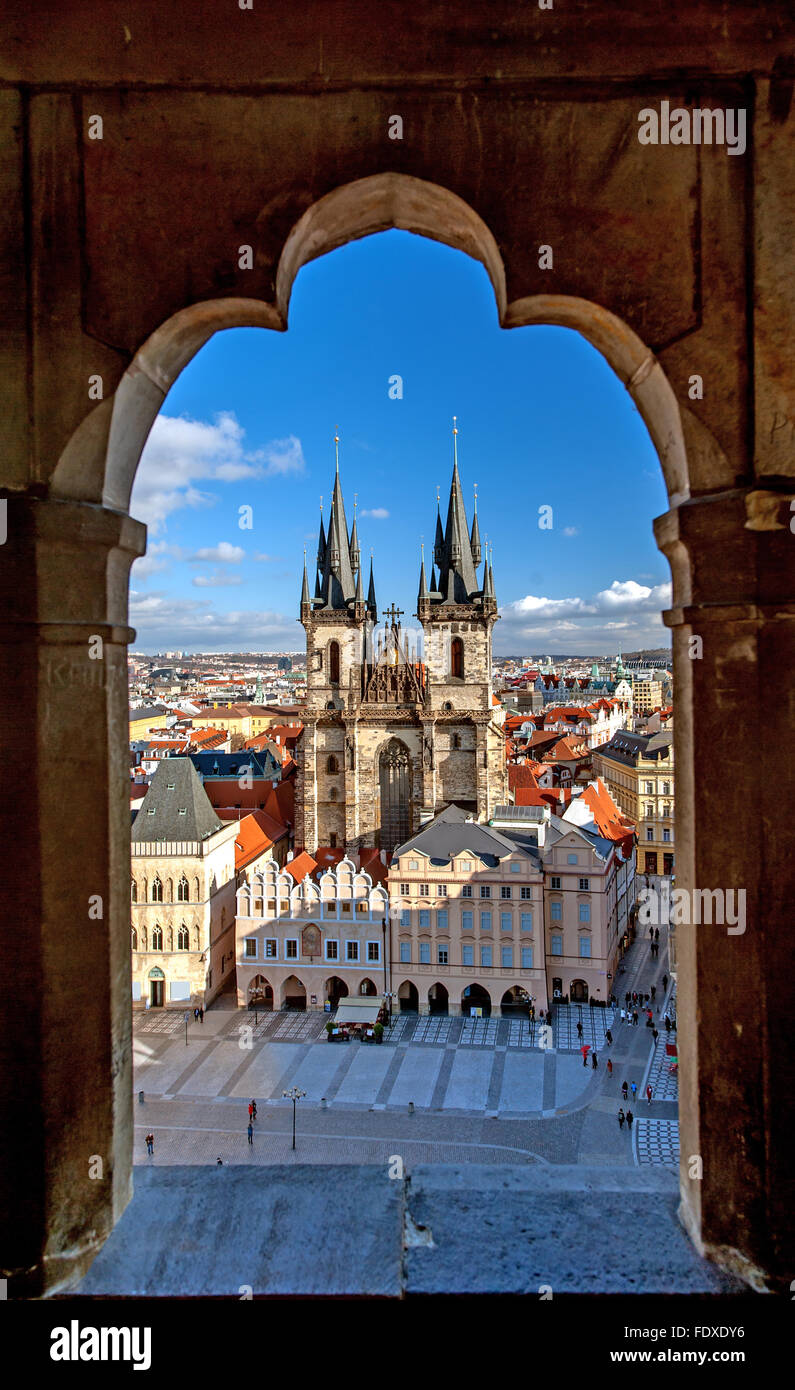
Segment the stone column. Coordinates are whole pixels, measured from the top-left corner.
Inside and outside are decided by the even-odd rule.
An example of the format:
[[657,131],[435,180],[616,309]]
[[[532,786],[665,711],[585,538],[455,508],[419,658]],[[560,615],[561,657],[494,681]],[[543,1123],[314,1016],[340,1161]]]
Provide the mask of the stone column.
[[744,892],[744,921],[677,925],[682,1219],[699,1250],[757,1286],[789,1286],[794,1239],[790,1139],[795,1123],[795,1081],[791,1037],[792,903],[795,890],[789,809],[795,795],[792,688],[795,624],[790,498],[786,493],[739,490],[686,501],[655,524],[659,545],[671,560],[680,602],[666,617],[674,641],[677,890],[732,890]]
[[128,796],[128,707],[126,647],[134,633],[126,626],[129,566],[144,551],[145,527],[128,517],[96,506],[24,496],[8,501],[8,537],[0,553],[3,616],[0,672],[6,776],[2,801],[3,843],[16,871],[6,876],[5,939],[6,1000],[2,1014],[2,1187],[9,1223],[3,1241],[4,1268],[13,1296],[34,1296],[68,1287],[84,1272],[131,1197],[132,1130],[130,904],[130,828]]

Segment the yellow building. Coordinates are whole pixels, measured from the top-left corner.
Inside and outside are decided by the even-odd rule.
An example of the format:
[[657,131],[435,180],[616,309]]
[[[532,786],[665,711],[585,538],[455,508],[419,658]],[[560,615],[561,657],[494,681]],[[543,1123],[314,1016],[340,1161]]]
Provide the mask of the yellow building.
[[663,687],[661,681],[653,679],[635,679],[632,684],[633,713],[638,714],[646,714],[660,708],[663,703]]
[[619,730],[609,742],[592,753],[594,776],[601,777],[621,811],[633,820],[637,828],[638,840],[637,868],[639,873],[652,876],[674,874],[674,756],[672,732],[644,734]]
[[245,703],[230,704],[213,704],[212,708],[204,708],[201,715],[206,715],[213,727],[222,728],[232,734],[239,734],[248,739],[266,731],[273,725],[292,722],[292,706],[277,707]]
[[158,704],[129,710],[129,738],[131,742],[140,739],[145,738],[150,729],[161,729],[166,727],[167,720],[172,714],[165,706]]

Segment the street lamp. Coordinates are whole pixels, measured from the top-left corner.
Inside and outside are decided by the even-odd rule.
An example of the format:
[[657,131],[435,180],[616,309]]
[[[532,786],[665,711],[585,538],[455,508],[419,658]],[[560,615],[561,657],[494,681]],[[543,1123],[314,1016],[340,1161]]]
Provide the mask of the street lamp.
[[293,1104],[293,1119],[292,1142],[292,1149],[295,1150],[296,1146],[296,1106],[299,1099],[305,1097],[306,1093],[295,1086],[294,1085],[289,1091],[283,1091],[283,1097],[291,1100]]
[[187,1010],[184,1015],[185,1031],[185,1043],[188,1047],[188,1033],[189,1013]]

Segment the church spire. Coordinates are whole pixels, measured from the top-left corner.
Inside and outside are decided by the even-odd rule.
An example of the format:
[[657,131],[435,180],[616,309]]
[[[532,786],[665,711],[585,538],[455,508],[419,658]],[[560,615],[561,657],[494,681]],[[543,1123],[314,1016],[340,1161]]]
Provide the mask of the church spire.
[[471,604],[479,590],[472,554],[472,544],[467,526],[466,512],[458,467],[457,442],[458,428],[454,417],[453,437],[454,441],[454,466],[451,484],[446,527],[436,560],[439,568],[439,589],[443,596],[442,602],[453,604]]
[[339,471],[339,434],[335,431],[335,474],[330,515],[323,548],[323,562],[319,567],[321,575],[318,607],[334,610],[347,610],[355,600],[355,582],[351,554],[351,547],[346,518]]
[[481,544],[478,519],[477,506],[477,483],[474,486],[474,513],[470,541],[473,564],[476,566],[481,562]]
[[302,608],[310,603],[306,557],[306,547],[304,547],[304,555],[303,578],[301,598],[301,604]]
[[421,602],[428,599],[428,590],[424,562],[424,543],[421,546],[421,565],[419,586],[418,595],[418,601]]
[[353,570],[356,571],[360,568],[360,561],[361,555],[358,537],[357,522],[356,514],[358,502],[358,495],[354,494],[354,519],[350,537],[350,545],[349,545],[351,565]]
[[434,563],[439,564],[441,561],[444,549],[444,532],[442,526],[440,512],[440,491],[438,485],[436,491],[437,509],[436,530],[435,534],[434,553]]
[[367,606],[373,622],[377,622],[377,608],[373,568],[373,553],[371,549],[370,566],[370,573],[368,591]]

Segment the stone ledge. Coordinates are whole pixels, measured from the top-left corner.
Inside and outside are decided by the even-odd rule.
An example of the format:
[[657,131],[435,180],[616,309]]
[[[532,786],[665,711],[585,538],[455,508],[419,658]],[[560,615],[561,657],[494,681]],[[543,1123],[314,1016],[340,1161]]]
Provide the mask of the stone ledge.
[[549,1285],[554,1293],[637,1293],[744,1294],[747,1288],[698,1256],[677,1219],[678,1182],[667,1169],[619,1169],[571,1166],[420,1165],[403,1181],[390,1180],[383,1166],[302,1167],[194,1166],[137,1170],[133,1201],[75,1292],[83,1297],[240,1297],[241,1287],[250,1286],[254,1296],[375,1296],[395,1298],[415,1294],[538,1294],[540,1285]]

